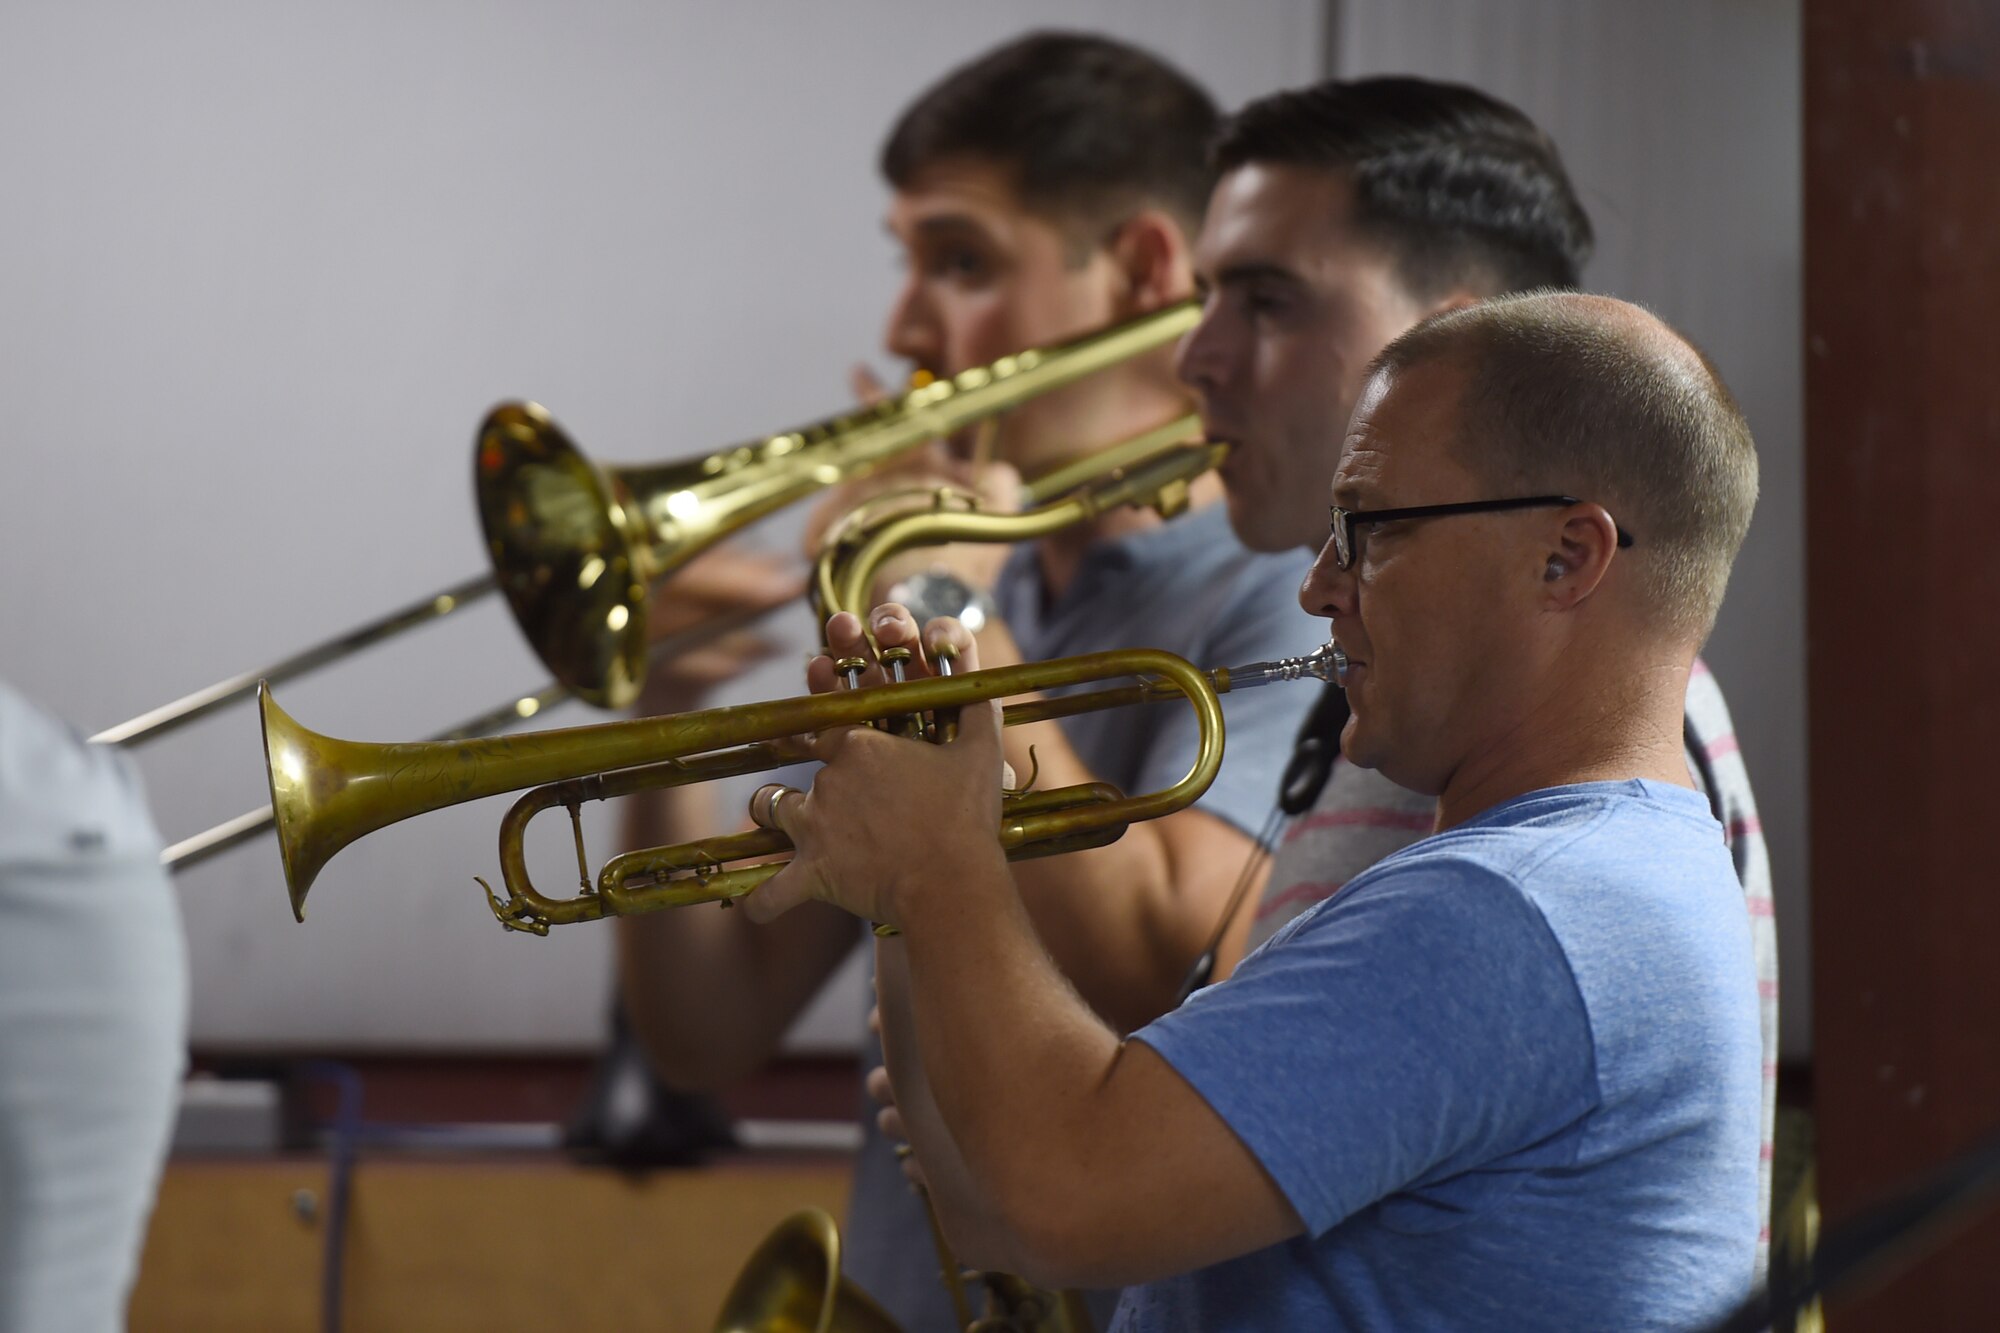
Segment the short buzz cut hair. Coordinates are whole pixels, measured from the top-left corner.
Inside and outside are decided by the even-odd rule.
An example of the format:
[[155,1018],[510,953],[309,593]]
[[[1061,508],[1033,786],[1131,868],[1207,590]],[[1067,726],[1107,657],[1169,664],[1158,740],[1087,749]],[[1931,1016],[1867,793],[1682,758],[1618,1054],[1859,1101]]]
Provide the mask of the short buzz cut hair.
[[1662,628],[1678,640],[1701,643],[1711,631],[1758,495],[1758,465],[1752,435],[1740,408],[1703,352],[1641,308],[1606,298],[1546,292],[1504,297],[1433,316],[1394,341],[1377,357],[1374,372],[1394,374],[1425,364],[1444,364],[1461,375],[1454,449],[1459,462],[1503,494],[1563,494],[1602,504],[1634,542],[1619,558],[1637,560],[1642,591]]
[[1343,172],[1352,188],[1352,221],[1362,236],[1390,256],[1402,285],[1418,299],[1435,300],[1460,287],[1482,297],[1542,288],[1575,289],[1595,241],[1588,216],[1575,194],[1552,139],[1516,107],[1470,87],[1407,76],[1328,81],[1251,101],[1226,121],[1213,146],[1213,164],[1223,173],[1251,164],[1276,164]]
[[1213,179],[1205,151],[1220,114],[1202,86],[1150,52],[1100,35],[1042,30],[1009,42],[951,71],[917,98],[895,123],[880,152],[880,171],[894,189],[908,189],[927,169],[947,160],[966,158],[990,162],[1009,172],[1021,203],[1036,214],[1095,241],[1126,217],[1146,206],[1164,209],[1190,234],[1199,227]]

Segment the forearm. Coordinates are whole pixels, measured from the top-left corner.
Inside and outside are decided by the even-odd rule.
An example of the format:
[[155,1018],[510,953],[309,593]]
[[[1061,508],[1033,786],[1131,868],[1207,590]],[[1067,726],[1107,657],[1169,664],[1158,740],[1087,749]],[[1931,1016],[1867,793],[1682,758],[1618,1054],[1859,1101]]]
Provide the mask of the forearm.
[[[831,962],[808,975],[772,964],[765,942],[732,919],[738,915],[711,908],[685,908],[621,919],[617,927],[620,990],[634,1030],[660,1077],[671,1085],[690,1091],[715,1090],[755,1071],[774,1055],[785,1032],[831,970]],[[852,920],[801,912],[797,921],[784,923],[800,940],[779,953],[821,952],[811,935],[823,934],[829,924],[851,940]]]
[[[923,746],[864,728],[836,728],[814,741],[823,764],[810,793],[793,792],[771,802],[770,819],[799,849],[792,863],[744,901],[745,912],[771,921],[816,900],[900,929],[907,968],[907,1005],[898,997],[891,1044],[910,1032],[937,1116],[918,1130],[942,1152],[948,1138],[964,1176],[949,1186],[957,1210],[990,1212],[1009,1267],[1042,1286],[1123,1285],[1197,1267],[1295,1234],[1299,1220],[1241,1141],[1187,1080],[1147,1045],[1121,1042],[1072,991],[1043,950],[991,829],[1001,798],[1002,745],[996,704],[964,707],[957,738],[949,745]],[[867,647],[852,616],[830,619],[827,640],[841,653],[859,654]],[[815,690],[833,687],[833,661],[823,656],[808,668]],[[886,642],[914,642],[914,625],[877,621]],[[925,831],[927,852],[913,858],[908,849],[911,828]]]
[[[1252,843],[1232,826],[1199,812],[1183,812],[1160,820],[1133,824],[1113,844],[1087,852],[1016,862],[1013,878],[1047,952],[1091,1007],[1119,1032],[1134,1030],[1172,1006],[1187,970],[1215,924],[1230,883]],[[1019,781],[1042,791],[1099,781],[1056,722],[1006,729],[1003,750]],[[982,667],[1019,660],[1019,651],[1004,626],[995,622],[978,638]]]
[[998,860],[984,875],[960,877],[947,892],[928,893],[907,912],[904,930],[911,1022],[928,1089],[966,1176],[963,1188],[1015,1268],[1032,1272],[1051,1246],[1042,1227],[1051,1221],[1053,1200],[1068,1202],[1089,1186],[1092,1137],[1108,1128],[1093,1118],[1093,1100],[1119,1056],[1119,1041],[1070,988],[1044,952]]
[[[852,920],[820,904],[769,924],[757,927],[739,911],[708,907],[676,908],[620,918],[616,925],[620,990],[635,1032],[663,1080],[689,1090],[712,1090],[754,1071],[770,1058],[791,1022],[853,942]],[[637,849],[687,841],[724,830],[707,787],[666,789],[627,801],[624,846]]]
[[930,1202],[958,1259],[975,1267],[1012,1272],[1015,1266],[1006,1232],[988,1199],[981,1193],[937,1107],[918,1048],[905,948],[900,936],[879,940],[876,947],[877,1010],[880,1017],[882,1046],[893,1089],[897,1114],[927,1183]]
[[1086,1003],[1118,1032],[1132,1031],[1171,1007],[1180,984],[1217,909],[1208,910],[1204,885],[1187,892],[1176,876],[1161,830],[1152,823],[1135,823],[1115,843],[1091,851],[1015,862],[1014,877],[1023,903],[1048,954]]

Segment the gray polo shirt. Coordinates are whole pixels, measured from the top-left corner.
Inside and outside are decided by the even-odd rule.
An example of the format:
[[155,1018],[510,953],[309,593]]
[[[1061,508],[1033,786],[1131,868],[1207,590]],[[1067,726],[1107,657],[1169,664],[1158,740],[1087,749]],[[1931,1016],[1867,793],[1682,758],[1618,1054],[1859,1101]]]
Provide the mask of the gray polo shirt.
[[[1206,669],[1305,653],[1327,638],[1326,623],[1301,610],[1297,589],[1310,563],[1305,553],[1257,554],[1245,550],[1232,535],[1224,504],[1211,504],[1175,520],[1090,547],[1071,586],[1053,602],[1044,595],[1033,549],[1024,545],[1012,554],[995,589],[996,606],[1029,661],[1123,648],[1150,647],[1171,651]],[[1222,696],[1227,745],[1225,765],[1197,807],[1255,837],[1266,821],[1297,727],[1316,696],[1313,686],[1271,687]],[[1199,739],[1192,709],[1162,703],[1139,709],[1089,713],[1063,722],[1066,735],[1096,775],[1131,793],[1162,788],[1184,775]]]
[[[1206,668],[1302,654],[1326,639],[1325,624],[1300,609],[1296,591],[1310,561],[1301,550],[1274,555],[1250,553],[1235,540],[1223,504],[1211,504],[1168,522],[1089,547],[1070,587],[1054,600],[1045,597],[1032,545],[1015,549],[994,588],[995,603],[1027,661],[1139,646],[1165,649]],[[864,1142],[856,1164],[843,1268],[909,1330],[954,1328],[926,1222],[868,1105],[863,1110]],[[1227,750],[1221,773],[1197,806],[1254,837],[1265,824],[1296,729],[1317,693],[1308,683],[1223,695]],[[1170,785],[1186,772],[1199,736],[1188,707],[1161,704],[1085,715],[1063,721],[1066,735],[1094,775],[1132,793]],[[882,1059],[872,1038],[863,1056],[870,1068]],[[1111,1307],[1106,1298],[1094,1303],[1102,1328]]]

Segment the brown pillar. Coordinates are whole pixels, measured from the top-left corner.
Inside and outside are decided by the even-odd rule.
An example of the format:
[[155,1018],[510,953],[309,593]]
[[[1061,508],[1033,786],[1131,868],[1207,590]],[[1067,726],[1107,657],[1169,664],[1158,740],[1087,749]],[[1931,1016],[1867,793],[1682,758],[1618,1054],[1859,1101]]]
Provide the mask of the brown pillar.
[[[2000,5],[1989,0],[1804,0],[1806,455],[1815,1079],[1822,1203],[1834,1223],[2000,1126],[2000,261]],[[1828,1317],[1839,1332],[2000,1326],[2000,1221],[1987,1220],[1874,1295],[1834,1303]]]

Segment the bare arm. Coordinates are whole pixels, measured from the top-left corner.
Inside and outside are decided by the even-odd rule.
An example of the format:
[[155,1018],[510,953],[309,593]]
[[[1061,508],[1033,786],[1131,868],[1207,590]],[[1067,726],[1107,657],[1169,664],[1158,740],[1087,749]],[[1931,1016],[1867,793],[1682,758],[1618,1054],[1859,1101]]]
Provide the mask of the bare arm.
[[[620,919],[617,928],[620,985],[634,1029],[664,1080],[689,1090],[710,1090],[752,1072],[770,1059],[788,1027],[852,947],[858,935],[852,920],[828,908],[806,913],[762,929],[751,924],[740,911],[698,906]],[[694,561],[662,586],[649,611],[657,629],[668,633],[784,603],[797,595],[800,579],[782,563],[720,548]],[[644,714],[681,713],[700,706],[707,691],[769,653],[770,646],[752,631],[736,631],[700,649],[657,663],[638,708]],[[623,846],[637,848],[685,842],[730,831],[745,823],[742,810],[718,810],[709,786],[697,786],[637,795],[623,806]]]
[[[780,802],[779,823],[801,848],[793,865],[745,902],[751,914],[767,918],[812,898],[900,927],[907,959],[907,1002],[895,992],[901,974],[885,970],[884,1035],[899,1096],[913,1092],[907,1122],[928,1171],[939,1172],[937,1200],[955,1237],[980,1247],[979,1259],[1049,1286],[1108,1285],[1148,1280],[1227,1259],[1297,1234],[1303,1226],[1284,1196],[1232,1131],[1173,1069],[1143,1044],[1123,1042],[1072,993],[1041,947],[992,835],[1001,761],[997,712],[985,707],[966,710],[958,743],[927,748],[871,731],[832,732],[821,743],[828,762],[809,795]],[[916,865],[896,859],[897,830],[912,825],[934,831],[930,854]],[[915,1094],[926,1089],[935,1101],[935,1121]]]
[[[1117,842],[1093,851],[1021,862],[1013,867],[1014,880],[1038,934],[1056,964],[1089,1005],[1117,1031],[1132,1031],[1173,1006],[1186,973],[1219,919],[1230,890],[1254,846],[1254,839],[1220,818],[1192,808],[1165,818],[1132,825]],[[1097,781],[1055,722],[1006,729],[1003,742],[1006,760],[1023,780],[1034,770],[1037,789]],[[1023,660],[1011,633],[996,619],[977,636],[979,662],[987,668]],[[906,611],[894,605],[877,610],[876,638],[883,647],[916,643],[918,630]],[[863,645],[857,636],[831,646],[836,655],[859,652]]]
[[[771,1058],[794,1020],[854,946],[859,930],[851,917],[820,904],[767,926],[754,925],[741,911],[709,907],[683,908],[618,919],[617,929],[620,988],[635,1032],[661,1078],[685,1090],[713,1090],[754,1072]],[[626,824],[627,846],[644,847],[711,835],[740,823],[713,812],[713,802],[698,790],[683,789],[633,803]]]
[[1130,1285],[1201,1267],[1298,1235],[1303,1223],[1248,1149],[1192,1088],[1144,1043],[1121,1041],[1072,995],[1041,951],[1003,878],[959,883],[965,903],[915,905],[907,924],[914,1044],[974,1196],[968,1223],[981,1239],[992,1238],[1006,1267],[1047,1286]]
[[880,1113],[883,1132],[892,1138],[906,1139],[915,1150],[921,1179],[957,1259],[972,1265],[1006,1272],[1010,1243],[987,1198],[970,1173],[939,1112],[917,1051],[905,946],[898,936],[876,942],[876,978],[881,1037],[889,1067],[870,1072],[870,1093],[881,1100],[876,1081],[886,1078],[892,1086],[894,1105]]

